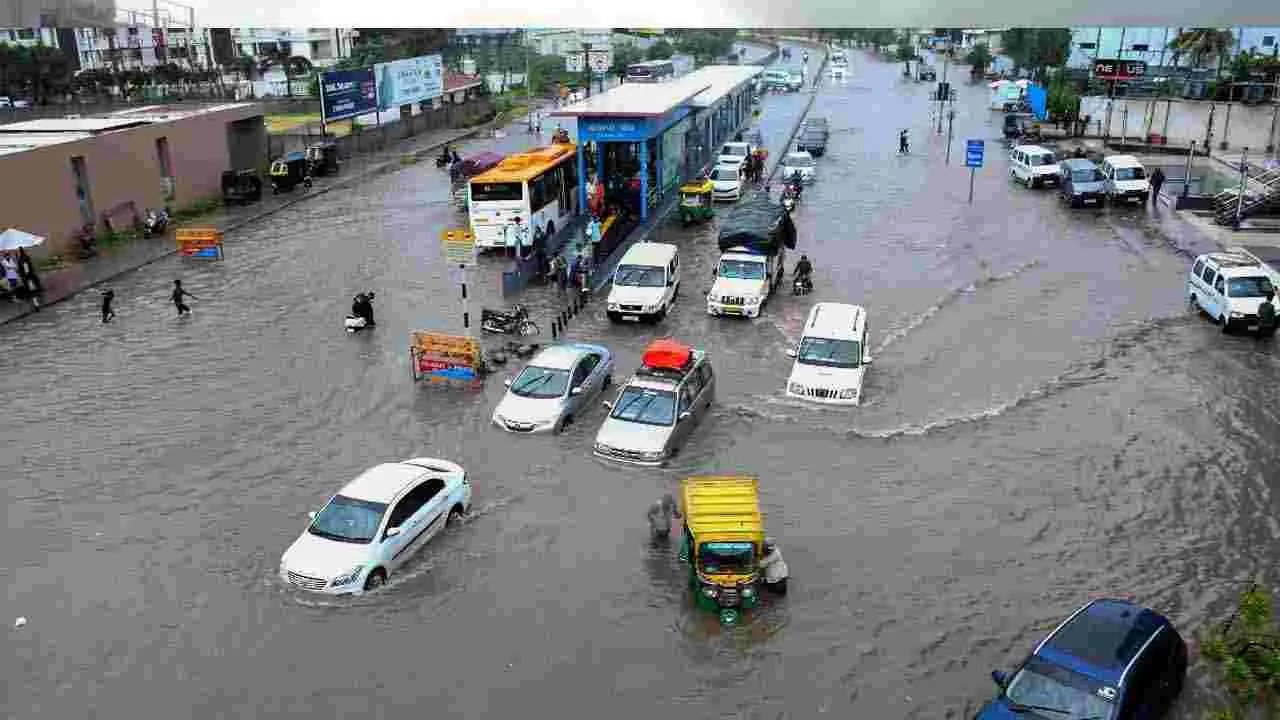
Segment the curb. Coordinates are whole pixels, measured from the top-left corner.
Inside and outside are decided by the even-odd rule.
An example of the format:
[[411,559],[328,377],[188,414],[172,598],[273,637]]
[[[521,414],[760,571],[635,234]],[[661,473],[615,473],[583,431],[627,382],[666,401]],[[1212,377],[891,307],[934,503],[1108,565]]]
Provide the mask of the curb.
[[[406,166],[399,160],[384,162],[303,195],[291,198],[274,207],[252,215],[232,221],[220,228],[223,233],[229,233],[313,198],[321,196],[333,190],[346,188],[366,179],[395,171]],[[8,324],[36,313],[40,309],[46,308],[68,300],[83,292],[155,263],[177,253],[177,247],[171,247],[162,253],[122,268],[109,275],[84,285],[58,298],[42,302],[39,308],[33,306],[18,314],[0,320],[0,325]],[[431,144],[402,155],[413,155],[417,160],[442,146],[470,138],[488,129],[492,129],[494,120],[461,132],[452,138]]]

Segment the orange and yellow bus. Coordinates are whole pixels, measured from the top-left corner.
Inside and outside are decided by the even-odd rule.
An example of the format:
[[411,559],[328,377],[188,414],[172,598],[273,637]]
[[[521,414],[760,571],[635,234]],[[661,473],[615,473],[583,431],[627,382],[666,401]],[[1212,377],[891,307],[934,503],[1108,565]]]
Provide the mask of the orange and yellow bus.
[[551,238],[559,228],[565,227],[577,209],[579,180],[577,172],[576,146],[572,144],[553,144],[508,156],[495,167],[471,179],[469,183],[469,219],[477,248],[486,249],[529,245],[544,237]]

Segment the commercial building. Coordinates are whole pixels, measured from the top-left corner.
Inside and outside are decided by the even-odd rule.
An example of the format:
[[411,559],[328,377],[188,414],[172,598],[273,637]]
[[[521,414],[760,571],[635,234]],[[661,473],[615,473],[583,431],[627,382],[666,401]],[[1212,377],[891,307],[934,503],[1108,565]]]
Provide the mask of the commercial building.
[[[751,112],[752,85],[762,68],[755,66],[707,66],[672,82],[651,84],[624,84],[572,106],[555,111],[552,116],[576,117],[578,144],[592,144],[595,176],[606,179],[639,180],[640,218],[643,223],[662,197],[671,197],[681,181],[699,173],[713,157],[716,148],[747,122]],[[579,177],[587,178],[586,152],[578,153]],[[580,184],[578,207],[586,207],[586,185]]]
[[116,0],[11,0],[0,4],[0,27],[15,28],[57,28],[112,27],[116,19]]
[[95,117],[36,120],[0,126],[0,176],[14,179],[0,195],[0,214],[7,224],[48,238],[47,251],[61,253],[74,246],[80,230],[89,223],[98,229],[127,227],[147,208],[169,207],[177,209],[221,195],[221,172],[231,169],[260,168],[265,161],[267,136],[261,108],[253,104],[225,104],[198,108],[154,106]]
[[[1091,68],[1095,58],[1144,61],[1151,68],[1175,64],[1175,52],[1168,47],[1187,28],[1167,27],[1079,27],[1072,29],[1073,38],[1068,66],[1075,68]],[[1242,52],[1251,50],[1265,54],[1274,54],[1280,51],[1280,27],[1238,27],[1228,29],[1236,39],[1227,60]],[[1189,53],[1182,53],[1177,62],[1178,66],[1189,67],[1193,60]],[[1205,58],[1204,62],[1211,67],[1216,58]]]

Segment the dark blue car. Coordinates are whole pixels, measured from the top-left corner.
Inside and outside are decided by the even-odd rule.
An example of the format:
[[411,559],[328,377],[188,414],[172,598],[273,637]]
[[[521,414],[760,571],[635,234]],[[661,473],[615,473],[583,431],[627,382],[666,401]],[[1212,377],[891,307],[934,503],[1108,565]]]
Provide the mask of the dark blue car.
[[1044,638],[1014,673],[995,671],[991,674],[1002,692],[980,710],[974,720],[1156,720],[1166,713],[1183,687],[1187,664],[1187,646],[1167,618],[1153,611],[1123,600],[1099,599],[1084,605]]

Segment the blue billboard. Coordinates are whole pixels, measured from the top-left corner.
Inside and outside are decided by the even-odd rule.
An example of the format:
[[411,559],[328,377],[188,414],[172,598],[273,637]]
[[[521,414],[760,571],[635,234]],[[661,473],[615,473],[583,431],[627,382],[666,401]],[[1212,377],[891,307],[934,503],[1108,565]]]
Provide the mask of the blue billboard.
[[1033,115],[1037,120],[1045,121],[1048,120],[1047,105],[1047,94],[1046,90],[1042,85],[1034,84],[1027,87],[1027,99]]
[[373,67],[364,69],[324,72],[321,79],[321,93],[322,115],[326,122],[363,115],[377,110],[377,90]]

